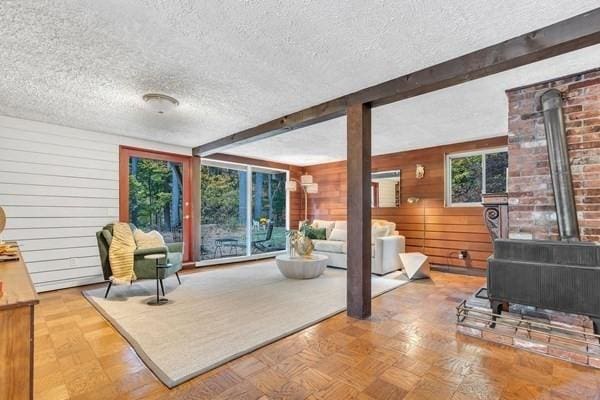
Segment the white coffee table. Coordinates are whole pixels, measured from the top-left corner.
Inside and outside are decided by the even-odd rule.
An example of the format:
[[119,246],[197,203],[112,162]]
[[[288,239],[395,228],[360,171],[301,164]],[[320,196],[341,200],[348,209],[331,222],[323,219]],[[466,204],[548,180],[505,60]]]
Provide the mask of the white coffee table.
[[328,258],[324,255],[316,254],[304,257],[300,256],[294,256],[292,257],[286,254],[276,256],[276,263],[280,271],[285,277],[293,279],[311,279],[319,277],[324,271],[326,267]]
[[428,278],[430,275],[430,265],[427,256],[419,252],[412,252],[410,253],[400,253],[399,256],[401,260],[404,270],[407,275],[409,279],[417,279]]

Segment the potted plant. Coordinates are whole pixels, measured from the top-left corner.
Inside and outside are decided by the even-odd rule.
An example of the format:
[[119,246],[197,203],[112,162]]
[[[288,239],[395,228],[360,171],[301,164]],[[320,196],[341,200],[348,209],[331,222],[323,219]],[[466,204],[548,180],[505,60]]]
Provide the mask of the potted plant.
[[310,256],[314,248],[313,244],[311,239],[304,235],[303,231],[297,230],[289,230],[285,233],[288,239],[288,250],[290,257],[298,256],[302,257],[306,257]]

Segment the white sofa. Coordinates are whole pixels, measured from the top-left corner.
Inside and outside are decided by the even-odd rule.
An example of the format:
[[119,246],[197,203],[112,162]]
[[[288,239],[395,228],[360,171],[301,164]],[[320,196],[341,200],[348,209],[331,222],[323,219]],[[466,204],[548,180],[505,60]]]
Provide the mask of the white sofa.
[[[383,275],[397,270],[402,268],[399,253],[405,253],[405,240],[404,236],[399,235],[395,228],[395,224],[391,222],[383,220],[372,220],[372,273],[379,275]],[[311,224],[314,228],[321,229],[325,228],[327,240],[319,240],[313,239],[314,249],[314,253],[328,256],[328,266],[347,269],[347,221],[339,221],[314,220]]]

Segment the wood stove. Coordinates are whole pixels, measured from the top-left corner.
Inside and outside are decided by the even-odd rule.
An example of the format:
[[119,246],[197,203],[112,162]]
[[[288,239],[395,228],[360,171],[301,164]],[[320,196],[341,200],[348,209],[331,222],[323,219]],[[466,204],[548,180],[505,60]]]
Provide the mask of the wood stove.
[[579,242],[579,231],[571,181],[571,175],[562,112],[562,95],[557,89],[550,89],[541,96],[551,175],[553,185],[560,241],[521,240],[501,239],[494,240],[494,253],[488,261],[488,296],[492,310],[495,314],[500,314],[505,303],[513,303],[576,314],[588,315],[594,321],[594,331],[598,333],[600,326],[600,246],[592,243]]

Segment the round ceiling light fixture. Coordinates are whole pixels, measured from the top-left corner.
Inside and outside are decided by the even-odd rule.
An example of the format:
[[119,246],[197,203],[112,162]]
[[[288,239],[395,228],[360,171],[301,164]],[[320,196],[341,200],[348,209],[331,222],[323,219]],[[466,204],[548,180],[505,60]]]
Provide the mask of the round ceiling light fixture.
[[148,93],[143,96],[143,100],[147,103],[152,111],[159,114],[163,114],[172,110],[178,106],[179,104],[178,100],[172,97],[163,94],[153,93]]

